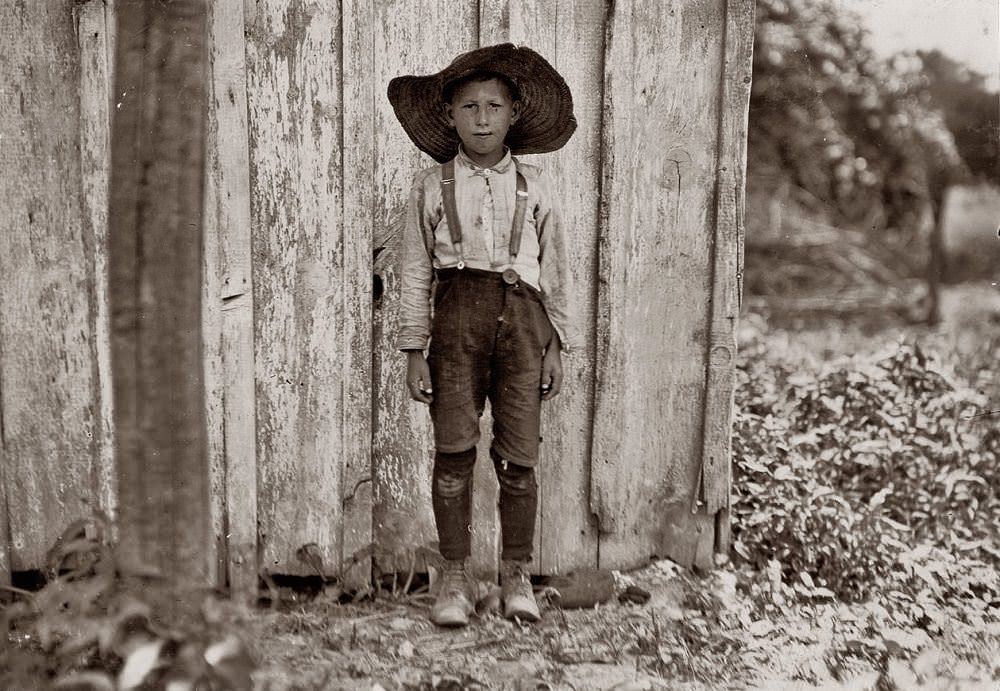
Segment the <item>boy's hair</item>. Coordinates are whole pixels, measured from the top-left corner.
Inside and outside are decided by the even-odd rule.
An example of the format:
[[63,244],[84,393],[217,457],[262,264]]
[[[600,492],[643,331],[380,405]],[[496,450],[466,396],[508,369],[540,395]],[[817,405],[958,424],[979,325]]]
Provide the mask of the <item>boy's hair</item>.
[[495,79],[506,86],[512,102],[520,101],[520,92],[517,86],[513,81],[503,74],[486,69],[480,69],[472,72],[459,78],[446,83],[443,87],[442,92],[442,99],[444,103],[451,103],[455,93],[465,84],[487,81]]

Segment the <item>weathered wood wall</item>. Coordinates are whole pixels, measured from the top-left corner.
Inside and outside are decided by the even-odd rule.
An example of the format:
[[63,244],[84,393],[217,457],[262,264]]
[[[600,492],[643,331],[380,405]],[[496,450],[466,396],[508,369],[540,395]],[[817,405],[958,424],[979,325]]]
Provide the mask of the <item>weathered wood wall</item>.
[[0,581],[11,571],[43,566],[46,551],[70,522],[99,508],[110,509],[113,492],[110,435],[110,405],[106,271],[100,247],[105,239],[109,80],[106,11],[103,3],[0,3],[0,33],[5,54],[0,63],[0,163],[5,171],[0,193],[0,449]]
[[361,207],[366,203],[355,176],[364,176],[365,142],[350,140],[364,130],[362,100],[345,111],[345,91],[356,98],[364,92],[358,82],[371,79],[368,72],[346,72],[343,35],[361,15],[343,15],[338,3],[264,0],[249,4],[246,32],[252,246],[257,439],[258,553],[265,569],[297,572],[309,568],[295,562],[293,553],[302,545],[315,542],[325,563],[336,570],[342,557],[369,542],[371,514],[367,478],[370,474],[371,360],[370,352],[371,231]]
[[[372,295],[373,250],[393,245],[413,173],[432,162],[411,145],[393,115],[384,88],[393,75],[437,71],[461,50],[507,40],[533,46],[557,66],[573,90],[579,130],[561,152],[537,158],[555,177],[572,242],[571,259],[586,347],[566,358],[564,392],[544,409],[536,569],[549,573],[590,565],[625,567],[658,553],[705,564],[714,546],[725,547],[734,322],[739,291],[744,122],[748,92],[753,0],[608,3],[597,0],[340,0],[216,0],[211,3],[212,106],[209,111],[204,307],[206,389],[219,559],[234,584],[253,585],[259,567],[283,573],[311,573],[294,555],[299,546],[315,542],[328,571],[374,540],[385,568],[407,568],[416,547],[435,540],[429,493],[433,445],[426,408],[409,400],[403,385],[403,358],[394,351],[399,276],[391,249],[377,262],[384,295]],[[0,396],[4,425],[0,530],[0,569],[37,567],[59,528],[93,504],[112,505],[105,284],[102,245],[109,70],[104,55],[112,38],[103,3],[64,1],[0,10],[13,51],[0,68],[4,80],[1,161],[27,175],[1,190],[6,226],[0,244],[4,289],[0,296]],[[480,462],[476,475],[474,557],[479,572],[495,570],[498,551],[495,480],[489,462]],[[37,387],[39,372],[56,379]]]

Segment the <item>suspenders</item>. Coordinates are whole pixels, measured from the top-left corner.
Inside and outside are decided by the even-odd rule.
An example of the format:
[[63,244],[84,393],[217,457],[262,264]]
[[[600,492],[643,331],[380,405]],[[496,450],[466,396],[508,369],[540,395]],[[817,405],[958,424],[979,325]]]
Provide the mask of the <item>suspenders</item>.
[[[441,164],[441,182],[442,204],[452,243],[459,258],[457,268],[462,270],[465,266],[462,242],[462,232],[458,216],[455,191],[454,159]],[[508,252],[508,268],[503,271],[503,278],[508,283],[517,283],[518,277],[512,267],[520,249],[527,199],[527,188],[526,181],[515,161],[516,175],[516,199]]]

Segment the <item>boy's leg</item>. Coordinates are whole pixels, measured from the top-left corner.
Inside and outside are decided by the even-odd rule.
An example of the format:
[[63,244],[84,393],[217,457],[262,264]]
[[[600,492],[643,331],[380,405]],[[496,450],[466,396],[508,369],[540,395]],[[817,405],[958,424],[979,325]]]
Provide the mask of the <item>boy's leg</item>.
[[433,391],[430,411],[434,429],[436,452],[432,480],[432,501],[440,542],[440,553],[447,559],[463,559],[469,557],[471,494],[471,480],[479,432],[479,424],[489,383],[490,352],[495,335],[496,318],[502,305],[498,289],[490,291],[478,285],[476,277],[459,272],[446,279],[440,279],[435,295],[435,311],[428,359]]
[[502,534],[502,546],[501,559],[506,560],[530,561],[532,556],[535,521],[537,510],[537,485],[534,468],[505,461],[491,448],[490,453],[497,475],[500,492],[499,505]]
[[535,621],[539,618],[539,610],[533,594],[527,567],[532,557],[535,519],[537,511],[537,485],[534,468],[538,461],[540,433],[542,351],[551,334],[551,325],[537,296],[524,287],[508,288],[493,361],[493,374],[489,393],[494,417],[494,436],[491,452],[500,487],[500,518],[502,534],[502,590],[505,617]]
[[466,451],[455,453],[436,452],[432,475],[432,503],[439,540],[439,551],[446,560],[463,560],[471,555],[471,507],[472,477],[476,454],[474,447]]
[[444,626],[461,626],[466,624],[473,607],[466,569],[471,549],[471,482],[481,417],[489,384],[490,356],[502,301],[500,287],[482,281],[473,274],[460,273],[440,282],[435,298],[435,312],[428,360],[434,393],[430,411],[434,427],[436,452],[432,482],[432,501],[439,538],[439,548],[445,562],[437,598],[431,612],[432,622]]
[[455,453],[436,452],[432,480],[432,502],[439,539],[439,550],[445,560],[440,576],[436,600],[431,610],[431,620],[436,624],[449,627],[466,625],[475,604],[469,587],[467,560],[471,553],[471,500],[472,474],[477,450],[473,447],[467,451]]

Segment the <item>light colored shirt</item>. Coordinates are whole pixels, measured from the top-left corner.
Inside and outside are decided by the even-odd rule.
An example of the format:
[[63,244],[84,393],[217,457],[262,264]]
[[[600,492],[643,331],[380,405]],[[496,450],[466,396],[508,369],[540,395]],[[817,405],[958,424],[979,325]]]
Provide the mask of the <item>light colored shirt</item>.
[[[485,169],[475,164],[460,148],[455,164],[455,187],[456,205],[462,232],[462,254],[466,267],[501,272],[511,266],[522,280],[538,290],[547,314],[560,339],[563,349],[569,351],[582,346],[582,334],[573,319],[570,305],[571,279],[565,232],[560,222],[548,176],[538,166],[517,162],[527,184],[528,196],[520,249],[512,265],[509,260],[508,250],[514,212],[516,189],[516,168],[509,149],[496,165]],[[430,290],[434,269],[457,266],[459,260],[443,210],[441,192],[441,167],[436,165],[417,173],[410,192],[402,242],[401,307],[397,344],[400,349],[425,349],[429,340],[431,316]],[[427,255],[428,242],[433,248],[433,259]]]

